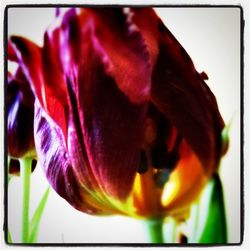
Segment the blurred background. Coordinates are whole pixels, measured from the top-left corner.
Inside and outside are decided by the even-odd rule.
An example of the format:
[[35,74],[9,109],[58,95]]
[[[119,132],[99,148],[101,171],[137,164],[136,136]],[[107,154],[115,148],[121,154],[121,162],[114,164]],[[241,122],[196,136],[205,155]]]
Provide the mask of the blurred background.
[[[240,100],[240,69],[240,8],[177,8],[169,7],[155,9],[166,25],[192,58],[198,72],[205,71],[210,78],[206,82],[216,96],[219,108],[226,124],[231,123],[230,130],[230,146],[227,154],[221,161],[220,174],[224,188],[229,238],[229,243],[238,243],[240,239],[240,219],[241,215],[240,206],[241,193],[240,184],[240,150],[241,146],[240,141]],[[89,216],[74,209],[51,189],[41,222],[38,239],[38,243],[148,243],[148,237],[143,222],[130,218],[117,216],[103,217]],[[43,33],[53,20],[55,13],[55,8],[37,8],[8,8],[8,36],[15,35],[20,35],[30,39],[41,46],[43,42]],[[8,222],[14,243],[20,242],[21,236],[21,189],[21,182],[19,177],[13,177],[9,185],[8,194]],[[48,184],[39,165],[31,176],[31,203],[30,214],[33,213]],[[9,70],[13,69],[15,65],[9,64]]]

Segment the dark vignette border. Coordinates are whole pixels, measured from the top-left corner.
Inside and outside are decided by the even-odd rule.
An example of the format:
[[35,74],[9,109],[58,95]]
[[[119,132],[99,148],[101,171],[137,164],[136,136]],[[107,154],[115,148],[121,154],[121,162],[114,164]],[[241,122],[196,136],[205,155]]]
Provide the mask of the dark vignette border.
[[[44,247],[48,246],[53,247],[89,247],[87,246],[96,247],[100,246],[107,247],[172,247],[205,247],[228,246],[239,246],[243,243],[244,235],[244,222],[245,224],[244,216],[245,212],[244,205],[244,149],[244,143],[245,145],[244,136],[244,84],[244,29],[245,23],[243,9],[242,5],[220,5],[198,4],[190,5],[186,4],[160,5],[155,4],[149,5],[135,5],[107,4],[103,5],[79,4],[13,4],[9,5],[6,5],[4,12],[4,28],[3,26],[4,35],[3,39],[4,45],[4,222],[3,227],[5,243],[10,246],[25,246]],[[241,225],[240,243],[214,244],[199,244],[189,243],[185,244],[175,243],[154,244],[150,243],[36,243],[32,244],[26,243],[8,243],[8,235],[7,231],[8,223],[8,195],[7,190],[8,186],[7,175],[7,135],[7,109],[6,105],[7,87],[7,75],[8,71],[7,64],[8,24],[8,9],[13,8],[37,8],[42,7],[42,8],[65,7],[93,7],[91,8],[100,7],[150,7],[171,8],[175,7],[188,8],[237,8],[240,10],[240,99],[240,142],[241,146],[240,151],[240,166],[241,174],[240,178],[241,186],[240,190],[241,192],[241,199],[240,203],[241,217],[240,219]]]

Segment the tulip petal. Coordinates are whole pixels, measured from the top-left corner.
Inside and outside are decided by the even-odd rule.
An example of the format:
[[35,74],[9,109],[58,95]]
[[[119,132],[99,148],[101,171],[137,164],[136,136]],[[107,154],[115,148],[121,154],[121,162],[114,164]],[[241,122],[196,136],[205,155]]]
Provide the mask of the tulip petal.
[[14,79],[8,82],[7,91],[7,110],[8,115],[7,124],[8,154],[14,157],[20,158],[27,154],[31,155],[35,152],[31,152],[34,150],[33,125],[34,109],[33,105],[34,99],[30,89],[28,87],[28,82],[22,82]]
[[7,52],[8,60],[16,62],[18,61],[17,56],[15,52],[15,49],[14,49],[12,44],[9,42],[8,41],[8,45]]
[[151,63],[151,65],[155,65],[159,50],[158,49],[158,38],[159,34],[158,27],[159,18],[156,14],[154,10],[151,8],[127,8],[128,10],[128,15],[130,10],[131,14],[131,18],[133,23],[139,28],[140,32],[143,37],[150,55]]
[[11,36],[10,42],[15,51],[16,54],[18,58],[19,63],[23,70],[29,82],[32,83],[32,87],[35,93],[35,89],[37,91],[36,93],[38,98],[43,105],[45,105],[44,94],[41,92],[44,91],[38,87],[43,83],[43,76],[41,70],[41,50],[37,45],[25,38],[13,36],[12,38]]
[[109,70],[110,74],[115,80],[120,89],[134,102],[140,103],[148,99],[150,92],[151,78],[152,68],[150,51],[147,47],[147,44],[139,29],[133,21],[131,17],[132,13],[126,13],[123,9],[113,8],[103,8],[101,9],[95,8],[85,9],[81,13],[90,13],[90,20],[88,24],[92,29],[100,47],[106,52],[106,60],[110,61]]
[[84,142],[91,167],[96,177],[108,194],[121,199],[126,198],[132,187],[133,181],[139,162],[139,156],[146,112],[146,104],[138,104],[132,103],[129,99],[117,86],[115,81],[106,73],[106,66],[103,61],[104,56],[101,51],[97,51],[94,45],[92,38],[85,38],[85,47],[82,52],[83,57],[87,60],[82,65],[78,80],[78,89],[76,92],[80,95],[76,98],[78,101],[78,115],[84,137]]
[[[62,131],[54,121],[50,118],[37,101],[35,103],[35,118],[34,123],[35,143],[40,163],[51,185],[57,193],[69,202],[72,206],[81,211],[92,214],[102,214],[107,213],[101,210],[104,206],[100,205],[93,195],[90,194],[84,184],[80,182],[72,164],[72,162],[67,151],[65,142]],[[81,166],[84,170],[84,165]]]
[[209,174],[217,167],[221,152],[221,132],[224,125],[223,121],[219,113],[215,97],[210,90],[201,77],[196,71],[190,57],[168,30],[162,23],[159,23],[159,29],[162,34],[159,44],[160,49],[158,58],[154,70],[152,80],[152,88],[151,93],[153,102],[166,116],[178,130],[180,134],[184,137],[194,150],[205,168]]
[[[114,39],[118,39],[119,46],[123,46],[124,42],[117,35],[121,35],[118,27],[109,27],[106,24],[98,23],[104,18],[99,11],[97,16],[90,10],[85,9],[79,14],[74,8],[65,14],[62,20],[61,29],[62,40],[61,49],[62,53],[61,57],[64,73],[68,80],[69,101],[73,115],[73,123],[69,125],[70,133],[75,132],[69,136],[69,148],[74,161],[82,160],[89,163],[91,167],[90,171],[98,184],[103,191],[114,197],[126,198],[132,187],[134,177],[138,167],[140,143],[142,139],[142,132],[146,109],[146,104],[138,104],[132,103],[128,97],[119,89],[116,79],[112,79],[113,74],[110,70],[114,62],[110,58],[109,52],[114,56],[114,52],[109,45],[108,52],[103,49],[102,42],[107,42],[105,37],[97,37],[96,31],[102,29]],[[124,58],[123,66],[123,71],[136,66],[132,58],[126,59],[128,55],[123,54],[123,47],[120,48]],[[137,38],[131,41],[129,47],[125,50],[130,50],[131,57],[138,42],[138,50],[142,45]],[[111,10],[111,18],[117,18]],[[79,161],[74,163],[76,166],[80,165]],[[141,59],[145,65],[146,58]],[[79,172],[83,171],[79,166]],[[96,26],[92,26],[94,22]]]
[[162,203],[165,208],[165,212],[174,216],[178,217],[183,215],[183,211],[189,208],[190,204],[196,200],[199,196],[201,191],[207,182],[208,179],[204,172],[204,169],[199,160],[188,144],[184,140],[180,147],[180,153],[182,156],[175,170],[171,174],[169,179],[167,183],[165,184],[162,196]]

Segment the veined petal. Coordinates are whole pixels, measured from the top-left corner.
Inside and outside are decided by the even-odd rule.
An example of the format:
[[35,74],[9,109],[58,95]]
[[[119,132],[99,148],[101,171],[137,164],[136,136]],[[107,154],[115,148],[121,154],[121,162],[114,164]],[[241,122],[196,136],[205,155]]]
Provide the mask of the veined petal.
[[217,168],[221,152],[221,132],[224,125],[223,121],[219,113],[216,101],[214,96],[205,83],[199,73],[197,73],[191,60],[186,52],[162,23],[159,23],[159,29],[162,34],[159,45],[160,47],[159,55],[154,70],[152,80],[152,92],[151,90],[152,101],[166,116],[178,130],[180,134],[184,137],[197,154],[197,155],[209,175]]
[[133,181],[139,162],[139,153],[142,141],[144,121],[146,113],[146,103],[142,104],[132,103],[129,99],[118,87],[114,79],[106,73],[107,66],[102,58],[106,55],[95,49],[91,35],[85,38],[85,46],[81,53],[86,60],[81,64],[81,70],[79,73],[77,85],[78,88],[76,92],[80,95],[76,98],[78,100],[79,120],[81,121],[81,125],[84,142],[91,167],[98,181],[107,193],[113,196],[122,199],[126,198],[132,187]]
[[[106,42],[98,37],[96,33],[104,29],[108,32],[105,36],[110,34],[115,40],[113,32],[107,23],[102,28],[101,18],[105,19],[99,11],[97,15],[89,9],[79,11],[72,9],[63,17],[61,25],[61,59],[65,76],[66,74],[69,94],[70,112],[73,116],[72,120],[74,124],[69,124],[70,129],[75,130],[69,132],[69,146],[72,156],[75,160],[82,158],[82,161],[89,162],[92,174],[102,190],[112,196],[122,198],[126,198],[131,189],[136,170],[138,166],[139,156],[139,149],[142,137],[146,107],[146,103],[140,104],[133,103],[119,88],[118,83],[110,70],[113,66],[113,62],[109,58],[109,51],[107,52],[101,43]],[[130,63],[129,68],[135,62],[123,54],[125,63],[122,67],[123,72],[127,71],[126,62]],[[131,46],[128,46],[127,50],[131,49],[130,54],[136,50],[137,38],[134,41],[131,37]],[[105,12],[108,18],[107,14],[111,13],[111,18],[119,18],[112,10]],[[124,46],[124,42],[118,38],[120,46]],[[139,38],[138,42],[138,46],[142,45]],[[118,27],[114,30],[120,34]],[[130,72],[126,72],[128,77],[130,77]],[[78,145],[81,149],[75,147]],[[74,165],[78,165],[77,161]]]
[[[72,206],[81,211],[92,214],[106,214],[110,211],[102,208],[106,207],[96,199],[94,194],[96,190],[92,193],[87,190],[91,188],[85,185],[89,183],[83,183],[78,179],[70,157],[66,148],[66,143],[61,129],[47,114],[40,105],[37,100],[35,103],[35,115],[34,128],[36,149],[39,156],[39,161],[50,183],[57,193],[69,202]],[[82,171],[85,167],[83,161],[82,163]]]

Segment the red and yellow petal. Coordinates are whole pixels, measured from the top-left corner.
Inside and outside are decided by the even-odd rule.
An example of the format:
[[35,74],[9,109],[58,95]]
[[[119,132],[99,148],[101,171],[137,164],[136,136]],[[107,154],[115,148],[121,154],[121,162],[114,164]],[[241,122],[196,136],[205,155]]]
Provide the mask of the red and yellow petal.
[[181,216],[183,212],[188,207],[198,198],[204,186],[207,182],[209,178],[206,173],[205,170],[196,154],[192,151],[189,145],[184,141],[183,141],[180,148],[181,155],[182,157],[179,162],[174,171],[172,172],[168,181],[165,185],[162,193],[161,202],[164,208],[166,214],[171,215],[177,216]]

